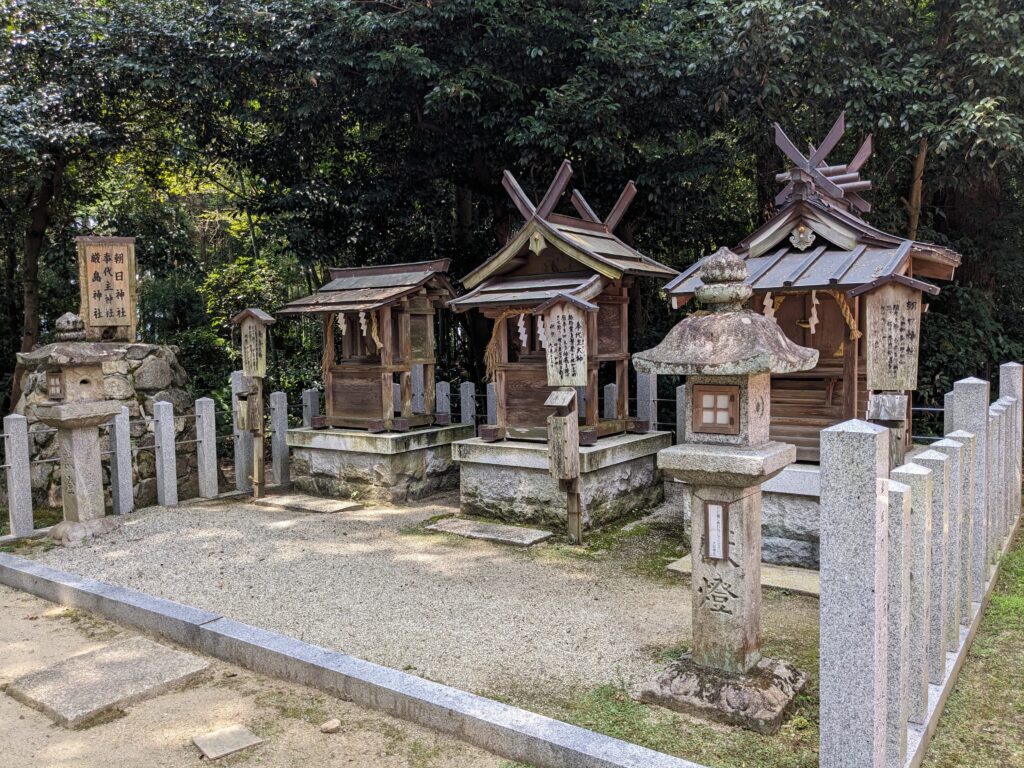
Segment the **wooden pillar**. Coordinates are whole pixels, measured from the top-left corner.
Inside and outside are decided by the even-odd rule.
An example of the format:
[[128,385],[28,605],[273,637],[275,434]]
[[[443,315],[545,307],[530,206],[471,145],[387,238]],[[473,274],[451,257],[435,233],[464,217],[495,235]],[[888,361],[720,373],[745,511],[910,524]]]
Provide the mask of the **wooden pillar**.
[[[844,351],[844,370],[843,374],[844,414],[844,419],[856,419],[858,412],[859,342],[852,330],[848,329]],[[853,297],[851,310],[854,318],[856,327],[859,328],[860,322],[860,296]]]
[[324,350],[322,360],[322,376],[325,394],[325,410],[328,417],[332,416],[334,412],[333,403],[333,388],[331,378],[331,368],[334,363],[334,318],[337,316],[333,313],[325,313],[323,317],[323,336]]
[[[588,328],[587,341],[587,377],[584,422],[586,426],[597,427],[599,420],[599,410],[598,371],[599,363],[597,359],[598,351],[598,332],[599,312],[591,312],[586,315]],[[616,305],[606,305],[603,311],[618,310]]]
[[394,414],[392,395],[393,372],[392,372],[394,352],[392,348],[392,314],[390,306],[385,306],[378,311],[379,324],[378,333],[383,345],[379,350],[381,371],[380,377],[381,395],[381,414],[384,424],[384,429],[389,430],[393,428]]
[[[504,431],[507,425],[506,400],[506,375],[504,370],[499,368],[494,375],[494,379],[496,398],[496,424],[502,437],[504,437]],[[508,362],[508,320],[498,318],[498,326],[495,331],[498,348],[498,363],[500,367]]]
[[624,360],[616,362],[617,418],[622,419],[628,419],[630,415],[628,406],[629,392],[628,384],[629,366],[629,305],[628,301],[629,289],[624,283],[621,289],[621,295],[627,300],[619,306],[621,331],[620,350],[627,356]]
[[[436,366],[434,361],[424,365],[423,375],[424,379],[424,395],[423,412],[428,415],[435,415],[436,409]],[[435,355],[434,316],[432,312],[426,315],[426,340],[425,347],[431,355]]]

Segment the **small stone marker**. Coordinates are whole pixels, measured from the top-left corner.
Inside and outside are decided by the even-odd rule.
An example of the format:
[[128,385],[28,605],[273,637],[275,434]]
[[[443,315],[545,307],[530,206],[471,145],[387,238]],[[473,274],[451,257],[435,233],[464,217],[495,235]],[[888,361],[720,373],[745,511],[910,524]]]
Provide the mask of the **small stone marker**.
[[255,505],[273,509],[324,514],[328,514],[351,511],[362,509],[363,505],[352,501],[313,496],[300,493],[288,493],[286,494],[275,494],[253,501]]
[[102,713],[159,695],[203,672],[210,665],[204,659],[163,646],[143,637],[133,637],[59,662],[49,667],[17,678],[8,685],[7,692],[11,697],[42,712],[64,727],[74,728],[87,723]]
[[549,531],[457,518],[447,518],[427,526],[427,530],[449,533],[465,537],[485,540],[514,546],[527,547],[550,538],[553,534]]
[[252,746],[262,743],[263,740],[256,736],[248,729],[243,726],[235,724],[200,736],[194,737],[193,742],[199,749],[206,759],[217,759],[237,752]]

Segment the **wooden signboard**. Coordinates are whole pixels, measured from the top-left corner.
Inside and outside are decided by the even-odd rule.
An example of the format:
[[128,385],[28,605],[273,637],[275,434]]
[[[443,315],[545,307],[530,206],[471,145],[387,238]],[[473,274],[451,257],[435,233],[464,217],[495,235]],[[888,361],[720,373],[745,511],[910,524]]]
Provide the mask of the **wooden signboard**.
[[266,348],[266,326],[254,317],[246,317],[241,324],[241,350],[243,373],[249,377],[260,378],[265,377],[267,357]]
[[90,340],[106,340],[135,341],[136,315],[135,311],[137,288],[134,237],[76,237],[79,263],[80,305],[79,313],[85,324],[86,338]]
[[546,355],[547,381],[548,386],[587,386],[587,323],[585,310],[568,302],[560,302],[551,307],[545,315]]
[[865,296],[867,317],[865,339],[861,342],[866,344],[866,367],[867,389],[873,391],[907,391],[916,389],[920,332],[920,320],[922,308],[921,291],[897,282],[889,282],[879,287]]

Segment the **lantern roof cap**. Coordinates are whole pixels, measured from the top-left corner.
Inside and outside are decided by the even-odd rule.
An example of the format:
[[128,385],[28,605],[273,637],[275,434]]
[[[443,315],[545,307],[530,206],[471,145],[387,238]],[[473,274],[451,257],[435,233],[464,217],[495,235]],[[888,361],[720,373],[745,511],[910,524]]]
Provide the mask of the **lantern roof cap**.
[[772,319],[743,308],[752,291],[745,283],[747,272],[746,263],[728,248],[722,248],[705,260],[700,275],[702,283],[696,293],[697,299],[710,310],[693,313],[675,326],[656,347],[632,355],[636,370],[647,373],[686,375],[692,374],[729,376],[762,373],[786,373],[808,370],[817,365],[818,351],[792,343]]

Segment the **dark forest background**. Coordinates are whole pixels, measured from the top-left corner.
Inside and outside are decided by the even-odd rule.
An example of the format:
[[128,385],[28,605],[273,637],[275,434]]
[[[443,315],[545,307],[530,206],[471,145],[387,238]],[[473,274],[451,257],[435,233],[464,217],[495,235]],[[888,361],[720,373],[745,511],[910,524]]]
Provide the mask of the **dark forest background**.
[[[532,196],[542,193],[563,157],[572,159],[578,185],[600,214],[608,210],[628,178],[641,190],[619,233],[646,253],[679,269],[721,245],[733,245],[770,214],[783,162],[770,137],[774,120],[802,145],[822,138],[840,111],[847,111],[847,135],[830,160],[844,162],[868,132],[875,136],[875,154],[861,174],[873,181],[871,223],[890,231],[951,246],[963,254],[964,265],[927,312],[918,402],[933,403],[958,377],[991,374],[1000,361],[1024,356],[1022,254],[1024,231],[1024,17],[1020,0],[974,0],[969,2],[728,0],[662,1],[443,0],[374,2],[323,0],[6,0],[0,9],[0,277],[5,300],[0,316],[0,411],[9,410],[16,351],[51,339],[54,318],[78,306],[75,234],[135,235],[141,276],[141,333],[145,341],[177,344],[198,393],[222,388],[236,361],[228,317],[249,305],[270,309],[325,282],[327,267],[451,257],[456,279],[494,252],[521,221],[500,186],[501,170],[511,168]],[[283,321],[273,328],[273,386],[295,391],[317,379],[321,330],[312,322]],[[485,328],[464,318],[442,342],[442,377],[478,380]],[[633,349],[655,342],[677,318],[653,284],[635,295]]]

